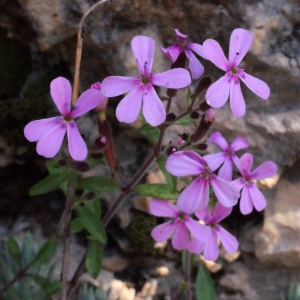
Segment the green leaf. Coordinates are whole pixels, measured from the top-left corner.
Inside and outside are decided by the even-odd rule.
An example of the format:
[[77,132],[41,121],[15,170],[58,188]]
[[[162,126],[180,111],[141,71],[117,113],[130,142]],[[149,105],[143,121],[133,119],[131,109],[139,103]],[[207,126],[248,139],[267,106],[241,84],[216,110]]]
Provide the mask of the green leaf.
[[71,222],[71,233],[76,233],[82,231],[84,228],[85,230],[85,226],[82,223],[78,217],[74,219]]
[[49,262],[55,254],[57,246],[57,240],[56,238],[52,238],[46,242],[40,249],[36,256],[34,258],[32,262],[32,265],[36,267],[39,267]]
[[157,142],[160,134],[160,130],[156,127],[152,127],[152,126],[146,123],[145,124],[141,126],[139,130],[140,132],[144,132],[150,141],[154,144]]
[[185,116],[177,120],[174,124],[179,125],[185,125],[196,124],[196,120],[191,119],[190,116]]
[[21,257],[21,252],[19,247],[15,239],[11,237],[7,236],[5,236],[4,239],[4,241],[9,253],[18,265],[19,266],[21,267],[22,266]]
[[89,209],[82,206],[76,206],[76,211],[81,222],[89,233],[91,234],[92,238],[97,240],[101,242],[102,244],[106,244],[107,240],[107,239],[104,227],[101,222],[99,217]]
[[215,300],[215,290],[213,281],[209,273],[203,265],[199,265],[196,281],[196,294],[197,300]]
[[166,169],[166,158],[164,157],[162,157],[157,160],[157,162],[158,164],[165,177],[171,192],[174,193],[176,192],[177,184],[177,177],[170,174]]
[[107,177],[101,176],[90,176],[92,177],[88,177],[80,179],[79,182],[78,187],[85,190],[97,192],[114,191],[119,189],[118,185],[111,179]]
[[102,247],[101,243],[97,241],[93,241],[88,251],[86,258],[86,267],[88,271],[89,274],[95,279],[96,279],[100,271],[102,264]]
[[78,183],[77,174],[71,169],[65,169],[64,172],[66,178],[76,189],[78,185]]
[[84,206],[89,209],[94,213],[100,218],[101,214],[101,205],[100,201],[98,197],[96,197],[92,200],[84,202]]
[[[183,250],[181,256],[181,260],[184,272],[186,272],[186,256],[188,255],[188,251],[187,250]],[[189,270],[191,270],[194,263],[194,254],[190,253],[189,256],[190,254],[189,261]]]
[[192,96],[190,88],[188,86],[187,100],[188,104],[190,105],[192,101]]
[[143,195],[150,197],[169,200],[178,198],[179,194],[178,192],[171,192],[169,186],[165,184],[140,184],[135,187],[134,190],[135,191]]
[[58,165],[56,160],[54,159],[50,159],[46,161],[46,166],[48,171],[50,175],[57,174],[61,174],[63,172],[63,168],[59,166]]
[[25,276],[27,276],[31,278],[46,292],[47,296],[52,296],[59,292],[60,288],[60,281],[54,281],[52,282],[45,278],[39,275],[30,273],[26,273]]
[[54,175],[50,175],[41,181],[39,182],[30,189],[29,194],[31,196],[44,194],[58,187],[67,180],[64,174],[52,174]]

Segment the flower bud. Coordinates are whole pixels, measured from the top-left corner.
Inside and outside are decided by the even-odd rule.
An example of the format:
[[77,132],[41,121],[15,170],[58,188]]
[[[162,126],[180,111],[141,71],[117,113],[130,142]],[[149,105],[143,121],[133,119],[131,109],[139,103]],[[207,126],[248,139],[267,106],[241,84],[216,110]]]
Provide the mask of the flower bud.
[[201,103],[199,107],[202,112],[204,112],[211,108],[211,106],[205,101]]
[[176,119],[176,115],[173,113],[168,113],[166,116],[166,122],[171,122],[175,120]]
[[193,111],[190,115],[191,119],[197,119],[201,116],[200,115],[197,111]]
[[100,160],[105,156],[101,153],[93,153],[89,155],[91,156],[91,158],[95,160]]
[[95,144],[97,148],[97,149],[101,150],[99,149],[104,149],[107,145],[107,141],[106,137],[102,136],[100,137],[99,137],[95,140]]
[[83,193],[82,198],[83,200],[88,201],[94,199],[96,194],[93,192],[88,192],[84,194]]
[[203,92],[210,86],[212,82],[212,78],[208,76],[204,76],[206,77],[202,77],[199,82],[194,92],[194,96],[196,97],[197,96]]
[[169,156],[175,152],[179,150],[178,149],[176,146],[172,145],[170,145],[166,150],[166,155]]
[[201,143],[197,145],[192,146],[195,148],[199,150],[202,150],[203,151],[207,149],[208,147],[209,146],[205,143]]
[[81,161],[70,161],[70,164],[69,162],[70,167],[77,171],[82,172],[86,172],[90,170],[90,165],[89,167],[88,163]]
[[66,165],[66,161],[62,159],[59,159],[57,163],[60,167],[65,167]]
[[99,105],[95,108],[98,111],[105,111],[107,105],[108,99],[101,91],[101,83],[99,82],[95,82],[97,83],[92,84],[90,88],[93,89],[95,89],[99,91],[99,97],[101,97],[101,101]]

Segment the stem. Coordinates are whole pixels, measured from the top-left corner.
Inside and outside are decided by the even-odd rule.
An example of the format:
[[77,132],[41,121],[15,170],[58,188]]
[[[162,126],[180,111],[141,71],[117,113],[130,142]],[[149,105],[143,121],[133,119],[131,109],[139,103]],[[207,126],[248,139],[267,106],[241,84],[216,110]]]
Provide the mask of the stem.
[[67,298],[67,278],[69,262],[70,254],[70,248],[71,226],[72,204],[72,200],[74,193],[75,190],[72,184],[68,183],[66,202],[64,214],[65,214],[64,223],[64,235],[63,240],[64,238],[63,258],[61,276],[61,291],[60,300],[66,300]]
[[188,300],[192,300],[191,284],[190,275],[190,257],[191,259],[190,252],[188,251],[186,251],[185,264],[185,272],[186,290],[186,299]]
[[72,101],[72,105],[75,105],[77,101],[78,97],[79,82],[80,68],[82,53],[82,49],[84,33],[85,30],[83,24],[86,17],[96,8],[107,1],[108,0],[101,0],[96,3],[89,8],[84,14],[81,19],[79,23],[77,37],[77,42],[75,60],[75,65],[74,80],[73,84]]

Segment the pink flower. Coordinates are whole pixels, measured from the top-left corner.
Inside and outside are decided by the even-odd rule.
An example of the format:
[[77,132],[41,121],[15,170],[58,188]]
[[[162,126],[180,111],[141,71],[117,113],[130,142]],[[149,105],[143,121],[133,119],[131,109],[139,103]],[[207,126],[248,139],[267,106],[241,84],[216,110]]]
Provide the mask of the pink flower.
[[120,122],[131,123],[135,121],[138,116],[143,102],[143,113],[146,120],[151,126],[157,126],[164,122],[166,117],[166,111],[161,101],[153,87],[153,85],[176,89],[188,86],[191,82],[190,75],[187,70],[180,68],[176,68],[162,73],[154,74],[151,73],[154,55],[155,45],[154,40],[146,36],[137,36],[133,38],[131,43],[132,49],[141,77],[132,77],[110,76],[104,79],[102,83],[102,91],[105,96],[112,97],[120,95],[129,92],[121,101],[117,107],[116,114],[117,117]]
[[259,166],[251,172],[251,169],[253,161],[253,157],[250,153],[245,153],[240,159],[239,170],[243,177],[232,182],[240,192],[242,190],[240,202],[240,209],[242,214],[248,214],[252,212],[254,206],[257,211],[263,210],[266,206],[266,199],[257,187],[253,180],[263,179],[274,176],[277,172],[277,168],[276,164],[271,161],[265,162]]
[[214,209],[213,215],[212,216],[208,207],[204,210],[194,214],[207,225],[209,225],[210,235],[208,239],[204,243],[202,240],[198,240],[196,237],[193,238],[188,247],[189,252],[197,254],[202,252],[204,249],[204,259],[213,261],[217,259],[219,255],[219,250],[218,239],[220,240],[224,247],[228,252],[233,253],[238,250],[238,243],[237,239],[221,226],[217,223],[226,218],[232,211],[232,207],[228,208],[223,206],[219,203],[217,203]]
[[199,78],[204,72],[204,68],[203,66],[196,57],[193,52],[206,59],[206,57],[204,54],[203,48],[204,47],[199,44],[195,43],[187,42],[187,36],[183,34],[180,33],[178,29],[174,30],[178,39],[178,42],[166,48],[160,48],[163,53],[174,63],[177,59],[180,53],[183,52],[185,53],[189,60],[189,68],[191,72],[192,76],[192,79],[195,80]]
[[210,233],[208,228],[194,220],[189,216],[165,200],[152,199],[150,203],[150,212],[154,215],[160,217],[169,217],[174,219],[162,224],[155,227],[152,232],[151,235],[155,241],[160,242],[167,240],[174,232],[172,243],[173,247],[178,250],[182,250],[187,248],[190,242],[190,237],[189,230],[199,241],[204,241],[208,238]]
[[98,90],[99,92],[100,101],[99,105],[95,108],[97,111],[105,111],[108,101],[108,99],[101,91],[101,83],[99,82],[95,82],[97,83],[92,84],[90,88],[93,89]]
[[218,173],[221,178],[227,181],[232,181],[233,165],[232,163],[233,161],[238,168],[239,159],[234,152],[248,147],[249,145],[247,141],[243,137],[238,137],[234,140],[230,146],[228,144],[220,132],[215,132],[210,135],[209,141],[218,145],[223,151],[219,153],[205,155],[204,158],[208,164],[211,170],[214,171],[222,165]]
[[206,40],[203,44],[204,52],[207,58],[219,68],[227,73],[208,88],[206,95],[206,100],[209,105],[215,108],[218,108],[224,105],[228,98],[230,93],[230,104],[232,112],[235,117],[242,117],[245,113],[245,102],[241,91],[240,80],[243,81],[250,90],[263,99],[268,99],[270,92],[270,90],[267,84],[259,79],[248,74],[242,69],[238,68],[238,66],[252,45],[253,39],[251,32],[247,30],[238,28],[231,33],[229,52],[229,59],[227,60],[218,42],[211,39]]
[[208,205],[209,195],[209,184],[211,184],[216,196],[220,203],[227,207],[233,206],[237,203],[239,196],[239,192],[231,183],[224,180],[219,177],[212,172],[203,158],[195,152],[188,150],[184,151],[178,151],[169,156],[167,160],[166,167],[168,172],[175,176],[197,176],[192,182],[180,195],[177,202],[179,209],[186,213],[192,213],[195,211],[201,211]]
[[71,94],[72,92],[70,83],[66,78],[58,77],[51,82],[50,87],[50,92],[53,100],[61,115],[55,117],[33,121],[27,124],[24,129],[24,136],[31,142],[38,141],[36,149],[38,154],[48,158],[54,157],[58,152],[61,147],[65,135],[67,132],[69,150],[71,157],[75,160],[81,161],[85,159],[87,155],[87,147],[79,132],[74,118],[75,118],[89,111],[97,106],[101,100],[98,91],[90,89],[81,94],[75,106],[71,106]]

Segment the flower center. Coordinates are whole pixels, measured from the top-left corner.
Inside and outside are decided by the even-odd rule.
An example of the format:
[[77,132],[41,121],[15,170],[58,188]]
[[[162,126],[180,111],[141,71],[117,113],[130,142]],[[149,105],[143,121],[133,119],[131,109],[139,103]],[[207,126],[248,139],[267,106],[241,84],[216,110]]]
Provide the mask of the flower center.
[[209,180],[210,178],[214,176],[213,172],[211,171],[207,164],[206,163],[205,170],[200,176],[201,177],[205,179],[205,180]]
[[67,116],[63,116],[62,119],[63,121],[67,123],[73,121],[72,117],[69,115],[65,115]]

